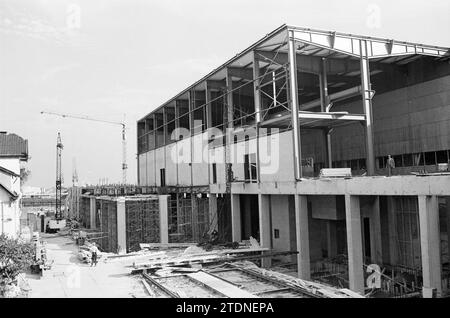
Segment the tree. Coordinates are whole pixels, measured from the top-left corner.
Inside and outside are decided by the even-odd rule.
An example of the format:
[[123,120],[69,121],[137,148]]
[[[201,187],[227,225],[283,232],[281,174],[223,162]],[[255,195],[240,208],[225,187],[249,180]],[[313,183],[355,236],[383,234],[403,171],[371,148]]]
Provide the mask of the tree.
[[10,238],[3,234],[0,234],[0,285],[7,285],[15,282],[17,275],[28,269],[34,260],[35,249],[31,243],[23,243],[16,239]]
[[21,185],[25,184],[25,183],[28,179],[31,174],[31,171],[28,169],[24,167],[20,169],[20,173]]

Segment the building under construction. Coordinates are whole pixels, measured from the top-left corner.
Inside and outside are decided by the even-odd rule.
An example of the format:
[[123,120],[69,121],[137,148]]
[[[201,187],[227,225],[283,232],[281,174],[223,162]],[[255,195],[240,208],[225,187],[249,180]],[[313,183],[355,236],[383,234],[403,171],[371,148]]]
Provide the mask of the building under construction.
[[372,264],[380,266],[387,281],[386,291],[391,294],[420,292],[425,296],[449,294],[450,176],[448,170],[450,155],[450,82],[449,48],[283,25],[264,37],[138,121],[137,128],[139,186],[149,192],[169,195],[170,216],[176,215],[185,226],[184,233],[174,229],[171,240],[176,241],[178,235],[199,235],[216,230],[226,240],[239,241],[255,237],[262,246],[278,251],[298,251],[295,260],[299,278],[319,279],[363,293]]

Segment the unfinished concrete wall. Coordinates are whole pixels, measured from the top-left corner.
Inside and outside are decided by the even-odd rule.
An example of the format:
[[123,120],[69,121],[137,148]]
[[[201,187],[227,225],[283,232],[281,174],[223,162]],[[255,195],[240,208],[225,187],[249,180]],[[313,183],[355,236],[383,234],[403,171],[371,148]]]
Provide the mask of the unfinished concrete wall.
[[293,149],[292,138],[292,131],[288,131],[276,134],[269,136],[265,136],[261,138],[259,143],[260,145],[261,167],[261,182],[277,182],[292,181],[294,180],[294,176],[292,168],[293,166],[293,155],[289,150]]
[[186,159],[181,161],[177,166],[178,172],[178,184],[181,186],[190,186],[192,182],[191,177],[191,167],[190,163],[191,153],[190,144],[191,142],[189,137],[178,142],[177,143],[177,154],[181,156]]
[[102,234],[102,238],[95,241],[101,246],[100,247],[102,251],[111,252],[115,253],[118,252],[117,229],[117,202],[108,198],[103,197],[99,197],[95,199],[99,206],[100,214],[100,223],[98,228]]
[[[160,174],[160,170],[163,169],[165,169],[166,165],[165,164],[165,148],[163,147],[155,150],[156,153],[155,154],[156,166],[155,164],[156,184],[157,186],[161,186]],[[167,181],[167,176],[166,179]]]
[[204,157],[204,150],[207,154],[207,138],[205,134],[199,134],[192,137],[193,151],[193,162],[192,166],[193,176],[193,185],[198,186],[205,185],[209,185],[208,174],[209,165],[208,163],[208,159],[206,155]]
[[[375,150],[377,156],[382,156],[431,151],[450,149],[450,109],[450,75],[441,78],[381,94],[375,96],[373,103]],[[352,125],[337,129],[332,134],[333,160],[355,159],[365,157],[363,128],[358,125]],[[360,112],[360,102],[356,101],[345,106],[346,110],[353,112]],[[342,110],[344,107],[336,107],[336,110]]]
[[79,215],[80,221],[83,227],[90,228],[90,197],[85,196],[81,196],[80,201],[80,213]]
[[156,184],[156,178],[155,167],[156,169],[155,163],[156,165],[155,157],[156,151],[153,150],[147,153],[147,176],[146,185],[151,186],[155,186]]
[[210,181],[211,185],[213,182],[213,171],[212,164],[215,163],[216,165],[216,176],[217,178],[216,183],[219,184],[225,184],[226,180],[225,166],[224,161],[224,147],[214,147],[216,148],[212,148],[209,150],[210,162],[211,164],[209,170],[210,168]]
[[145,154],[141,154],[138,156],[138,160],[139,178],[139,184],[143,186],[146,185],[147,185],[147,172],[148,168],[147,159],[147,153],[143,153]]
[[[272,248],[276,251],[282,252],[287,251],[294,250],[296,246],[292,246],[293,241],[292,236],[290,222],[292,221],[290,216],[289,197],[288,195],[273,195],[271,196],[272,240]],[[290,256],[280,257],[285,261],[291,260]],[[295,223],[295,216],[294,218],[294,225]]]
[[170,185],[172,186],[177,185],[178,180],[177,169],[177,165],[175,161],[173,160],[172,156],[172,152],[175,152],[177,147],[176,143],[173,143],[163,148],[165,149],[165,158],[166,162],[165,167],[166,181],[166,185]]

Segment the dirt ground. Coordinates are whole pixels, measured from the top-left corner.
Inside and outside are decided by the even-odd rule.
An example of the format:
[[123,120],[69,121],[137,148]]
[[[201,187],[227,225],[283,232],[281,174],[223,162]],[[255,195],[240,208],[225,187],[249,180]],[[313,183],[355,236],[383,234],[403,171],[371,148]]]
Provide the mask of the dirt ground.
[[56,235],[47,235],[43,234],[43,239],[47,242],[46,246],[47,250],[47,258],[54,261],[51,269],[46,271],[43,277],[29,274],[27,276],[29,286],[31,289],[28,294],[29,298],[111,298],[147,297],[146,293],[140,279],[129,275],[131,268],[125,267],[131,263],[126,261],[106,262],[104,257],[100,259],[96,267],[80,262],[77,256],[78,248],[74,241],[69,238]]

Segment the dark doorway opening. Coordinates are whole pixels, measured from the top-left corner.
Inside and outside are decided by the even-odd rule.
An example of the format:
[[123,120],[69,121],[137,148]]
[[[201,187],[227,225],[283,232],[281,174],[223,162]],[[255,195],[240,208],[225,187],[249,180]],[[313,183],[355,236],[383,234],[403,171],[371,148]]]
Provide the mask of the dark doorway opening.
[[371,246],[370,241],[371,243],[370,230],[370,218],[365,218],[363,219],[364,239],[364,254],[366,259],[371,259]]
[[240,200],[241,222],[241,231],[243,240],[249,240],[250,236],[258,240],[259,238],[259,214],[258,195],[240,195]]

